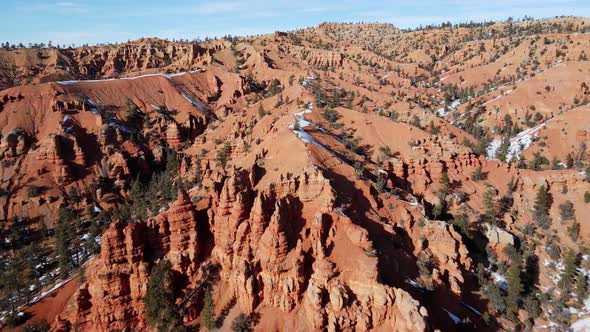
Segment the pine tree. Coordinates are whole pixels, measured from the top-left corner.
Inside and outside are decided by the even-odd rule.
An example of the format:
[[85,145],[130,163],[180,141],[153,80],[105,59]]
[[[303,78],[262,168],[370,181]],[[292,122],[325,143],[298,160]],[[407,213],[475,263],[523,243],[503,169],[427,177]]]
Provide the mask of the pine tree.
[[182,330],[182,320],[178,313],[179,311],[175,301],[173,276],[170,262],[165,259],[161,259],[152,270],[148,283],[146,295],[143,299],[145,306],[147,322],[151,326],[157,326],[159,331]]
[[250,331],[250,322],[247,316],[242,313],[241,312],[232,322],[231,327],[232,331],[237,332],[246,332]]
[[497,224],[496,215],[497,215],[496,210],[496,189],[489,185],[484,193],[483,200],[485,212],[483,216],[483,221],[488,224],[495,225]]
[[231,145],[228,144],[230,143],[225,143],[224,146],[217,151],[216,161],[217,166],[219,166],[223,168],[225,168],[231,156],[230,157],[231,149]]
[[71,222],[74,217],[72,211],[66,208],[60,208],[58,215],[58,220],[56,228],[56,254],[58,257],[58,262],[60,270],[60,278],[65,279],[69,272],[71,265],[71,250],[70,246],[71,238]]
[[511,263],[509,268],[507,271],[506,277],[508,288],[506,297],[506,301],[507,311],[514,321],[517,316],[519,305],[521,295],[524,289],[521,278],[521,269],[522,263],[520,254],[516,253],[511,259]]
[[499,148],[497,149],[496,154],[496,158],[501,161],[505,162],[509,161],[507,159],[510,146],[510,140],[507,138],[505,138]]
[[76,186],[71,186],[68,192],[68,196],[72,202],[77,204],[78,203],[80,202],[81,198],[80,194]]
[[439,192],[443,198],[446,197],[449,191],[450,185],[450,181],[447,170],[443,171],[443,172],[439,181]]
[[474,181],[478,181],[483,180],[484,176],[482,169],[482,166],[478,166],[474,172],[473,171],[472,178]]
[[82,264],[79,269],[78,272],[78,281],[80,285],[84,283],[86,281],[85,272],[85,268]]
[[588,290],[587,289],[587,279],[585,275],[582,271],[578,271],[576,278],[576,290],[575,292],[579,303],[582,304],[587,297]]
[[203,302],[203,308],[202,313],[205,325],[209,330],[216,328],[215,310],[211,292],[211,291],[208,287],[205,291],[205,294]]
[[147,218],[147,209],[146,194],[145,196],[146,189],[144,185],[143,185],[140,180],[138,176],[133,182],[129,192],[129,197],[132,201],[131,205],[131,209],[133,214],[137,219],[144,220]]
[[572,169],[574,166],[574,159],[571,153],[568,153],[567,157],[566,158],[566,165],[568,169]]
[[551,222],[549,215],[549,210],[551,199],[551,197],[545,185],[544,185],[539,188],[537,193],[534,205],[534,213],[533,213],[535,220],[539,226],[546,229],[549,228]]
[[263,107],[262,103],[259,104],[258,112],[259,118],[263,118],[266,114],[266,113]]
[[568,200],[565,201],[565,202],[559,205],[560,214],[562,222],[565,222],[569,220],[573,220],[575,217],[575,210],[574,206],[572,202]]
[[380,173],[378,173],[377,176],[377,180],[375,184],[375,189],[376,189],[378,193],[382,193],[384,191],[386,183],[386,177]]
[[577,260],[578,258],[576,253],[570,248],[566,253],[563,261],[564,269],[560,276],[560,279],[558,283],[559,287],[565,291],[571,291],[577,272]]
[[571,226],[570,226],[567,228],[568,232],[568,234],[572,240],[573,241],[577,241],[579,237],[580,231],[580,223],[574,221]]
[[506,305],[505,300],[500,289],[498,285],[490,280],[485,288],[485,293],[489,299],[496,312],[500,313],[506,311]]
[[22,290],[26,287],[22,275],[24,268],[23,262],[15,257],[13,257],[6,266],[0,269],[0,292],[2,299],[8,301],[9,308],[11,316],[16,315],[17,302],[21,295]]
[[293,130],[296,131],[300,131],[301,129],[301,128],[300,124],[299,119],[296,119],[294,124],[293,125]]

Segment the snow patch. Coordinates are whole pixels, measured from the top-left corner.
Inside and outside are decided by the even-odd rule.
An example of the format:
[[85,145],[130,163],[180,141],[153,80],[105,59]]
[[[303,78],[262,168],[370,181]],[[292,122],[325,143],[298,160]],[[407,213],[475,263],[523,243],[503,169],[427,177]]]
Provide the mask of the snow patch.
[[473,307],[468,304],[464,302],[460,302],[472,311],[479,316],[482,316],[482,313]]
[[442,308],[448,315],[451,319],[455,325],[456,325],[460,324],[462,320],[457,316],[452,313],[446,309],[444,308]]
[[[538,136],[537,134],[539,130],[546,126],[546,121],[534,127],[529,128],[519,133],[515,136],[509,140],[509,146],[507,156],[507,160],[510,160],[514,157],[520,159],[521,152],[528,148]],[[488,159],[496,159],[496,155],[497,151],[502,144],[501,140],[496,139],[488,145],[487,150]]]
[[571,325],[571,329],[575,332],[590,332],[590,317],[586,318],[579,320]]
[[204,112],[206,112],[208,111],[205,105],[200,102],[196,100],[194,100],[187,96],[184,92],[180,91],[179,91],[182,97],[186,100],[193,106],[197,107],[200,110]]
[[55,83],[62,85],[69,85],[82,82],[85,83],[92,83],[112,81],[119,80],[134,80],[149,77],[164,77],[168,79],[185,75],[188,73],[190,74],[198,72],[200,70],[193,70],[188,72],[182,72],[171,74],[165,74],[161,73],[140,75],[135,77],[113,78],[93,80],[78,80],[58,81]]
[[435,111],[436,113],[437,114],[442,117],[445,117],[453,112],[461,105],[461,101],[458,99],[453,101],[449,104],[445,106],[448,106],[445,108],[449,110],[447,111],[446,111],[444,106],[440,108]]
[[506,278],[502,275],[496,272],[491,272],[491,274],[495,281],[501,289],[507,290],[508,288],[507,281],[506,283]]
[[483,106],[493,102],[498,100],[504,96],[509,95],[514,90],[510,89],[503,93],[500,93],[499,95],[492,99],[488,101],[484,102]]
[[34,297],[31,302],[32,304],[36,303],[64,285],[71,280],[72,280],[72,278],[68,278],[70,279],[65,280],[55,284],[55,285],[48,290],[44,292],[43,292],[39,295]]
[[305,132],[304,128],[310,125],[312,123],[304,119],[304,115],[312,112],[312,105],[309,105],[309,107],[303,111],[295,113],[295,118],[299,128],[295,130],[295,123],[290,125],[289,124],[289,128],[301,139],[306,143],[315,143],[311,135]]

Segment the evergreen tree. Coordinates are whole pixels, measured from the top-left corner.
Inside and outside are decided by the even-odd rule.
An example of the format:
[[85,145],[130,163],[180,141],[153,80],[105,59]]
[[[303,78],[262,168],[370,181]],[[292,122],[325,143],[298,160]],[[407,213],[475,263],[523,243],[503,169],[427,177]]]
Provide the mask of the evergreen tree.
[[80,285],[84,283],[86,280],[85,272],[85,268],[83,265],[79,267],[78,274],[78,281]]
[[210,330],[216,328],[215,309],[212,297],[211,291],[208,287],[205,291],[205,294],[203,302],[203,308],[202,313],[204,322],[206,327]]
[[71,223],[74,217],[73,212],[67,208],[60,208],[58,215],[58,220],[56,228],[56,254],[58,257],[58,263],[60,270],[60,278],[65,279],[69,272],[72,263],[71,256],[71,246],[70,246],[72,235],[72,227]]
[[331,106],[333,107],[337,107],[340,106],[340,90],[338,89],[334,89],[333,94],[333,98]]
[[10,225],[10,232],[9,236],[10,240],[10,244],[13,249],[18,249],[27,242],[28,229],[26,223],[27,225],[27,220],[25,219],[14,217]]
[[378,193],[380,193],[384,192],[385,187],[386,183],[386,176],[385,176],[380,173],[378,173],[377,176],[377,180],[375,184],[375,189],[376,189]]
[[178,313],[179,311],[175,301],[173,276],[170,262],[165,259],[161,259],[156,265],[151,272],[147,287],[147,291],[143,300],[145,304],[146,316],[149,325],[158,328],[158,331],[178,331],[183,330],[182,320]]
[[76,186],[71,186],[69,190],[68,191],[68,196],[72,202],[77,204],[78,203],[80,202],[82,198],[80,195],[79,191]]
[[457,231],[462,235],[468,238],[473,238],[473,233],[470,228],[470,223],[466,208],[464,206],[458,213],[454,215],[453,219],[450,220],[449,223],[455,226]]
[[578,271],[576,278],[576,290],[575,292],[579,303],[582,304],[587,297],[588,290],[587,289],[587,279],[585,275],[582,271]]
[[519,307],[520,298],[523,291],[524,290],[521,278],[521,269],[522,263],[520,254],[516,253],[511,259],[511,264],[507,271],[506,277],[508,288],[506,298],[506,304],[507,310],[509,314],[513,320],[517,319],[517,315]]
[[565,291],[569,291],[572,289],[577,272],[577,262],[578,258],[576,253],[570,248],[566,253],[564,257],[563,263],[564,265],[564,269],[560,276],[560,279],[558,283],[559,287]]
[[231,327],[232,331],[237,332],[246,332],[250,331],[250,322],[247,316],[242,313],[241,312],[232,322]]
[[138,176],[132,184],[129,193],[129,197],[132,201],[131,206],[132,213],[134,217],[141,220],[145,220],[147,217],[147,210],[146,189],[144,185],[143,185]]
[[490,185],[489,185],[484,193],[483,200],[485,212],[483,216],[483,222],[487,223],[491,225],[497,225],[496,215],[497,217],[496,208],[496,189]]
[[266,113],[263,107],[262,103],[259,104],[258,112],[259,118],[263,118],[266,114]]
[[217,151],[216,161],[218,166],[225,168],[227,164],[227,163],[230,159],[231,147],[229,143],[225,143],[224,146]]
[[484,175],[482,170],[482,166],[478,166],[475,171],[474,171],[472,175],[472,179],[475,181],[479,181],[484,179]]
[[449,191],[450,185],[450,181],[447,170],[443,171],[443,172],[439,181],[439,192],[443,199],[446,197]]
[[568,200],[565,201],[565,202],[559,205],[560,214],[562,222],[565,222],[569,220],[573,220],[575,217],[575,210],[574,206],[572,202]]
[[551,197],[545,185],[539,187],[539,189],[537,193],[534,205],[534,211],[533,216],[538,225],[545,229],[549,228],[551,222],[549,215],[549,209],[551,201]]
[[498,285],[492,281],[489,281],[485,289],[485,292],[491,303],[496,312],[501,313],[506,311],[506,305],[505,300],[500,289]]
[[24,265],[22,261],[15,257],[13,257],[0,271],[0,289],[1,299],[7,300],[11,318],[15,318],[17,307],[17,303],[21,296],[21,293],[25,287],[25,283],[22,274],[24,269]]
[[507,158],[510,146],[510,142],[509,138],[505,138],[499,148],[497,149],[496,154],[496,158],[501,161],[504,162],[508,162]]
[[574,166],[574,159],[572,153],[568,153],[568,155],[566,157],[566,165],[568,169],[572,169]]
[[579,237],[580,231],[580,223],[574,221],[572,225],[568,227],[568,234],[572,240],[573,241],[577,241]]

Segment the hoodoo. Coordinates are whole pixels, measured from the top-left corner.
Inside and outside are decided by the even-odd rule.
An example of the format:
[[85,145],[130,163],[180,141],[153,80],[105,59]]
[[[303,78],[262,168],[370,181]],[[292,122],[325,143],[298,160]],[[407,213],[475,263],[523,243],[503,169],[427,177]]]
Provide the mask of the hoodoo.
[[[590,156],[588,151],[590,62],[590,20],[576,16],[535,20],[528,18],[495,22],[431,25],[401,30],[388,23],[323,23],[316,27],[245,37],[227,37],[195,41],[146,38],[121,43],[76,47],[1,45],[0,67],[0,329],[8,331],[498,331],[585,331],[590,325],[590,301],[588,295],[590,225],[585,218],[590,212]],[[214,14],[235,11],[233,4],[207,4],[190,10]],[[55,5],[89,15],[79,2]]]

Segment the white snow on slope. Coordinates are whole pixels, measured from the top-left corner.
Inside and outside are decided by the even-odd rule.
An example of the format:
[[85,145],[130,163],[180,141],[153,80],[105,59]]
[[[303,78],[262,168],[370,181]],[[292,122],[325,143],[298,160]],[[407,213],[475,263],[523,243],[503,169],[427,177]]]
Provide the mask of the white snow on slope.
[[462,320],[457,316],[452,313],[444,308],[442,308],[448,315],[451,319],[455,325],[456,325],[460,324]]
[[306,143],[313,143],[317,144],[310,135],[303,129],[311,124],[311,123],[304,118],[304,114],[308,114],[312,112],[312,105],[309,105],[309,107],[303,111],[295,113],[296,123],[298,123],[299,129],[295,130],[295,124],[289,125],[289,129],[293,130],[296,135]]
[[491,272],[491,274],[498,286],[503,289],[506,290],[508,289],[508,284],[507,286],[506,278],[502,275],[496,272]]
[[453,101],[448,105],[448,111],[445,111],[445,107],[444,106],[440,108],[435,111],[436,113],[437,114],[442,117],[446,117],[447,115],[452,113],[454,111],[461,105],[461,101],[458,99]]
[[590,332],[590,317],[586,318],[579,320],[571,325],[571,329],[575,332]]
[[78,80],[58,81],[55,83],[62,85],[68,85],[81,82],[86,83],[93,83],[110,81],[119,80],[132,80],[149,77],[156,77],[161,76],[170,79],[174,77],[182,76],[188,73],[191,74],[197,72],[199,70],[194,70],[187,72],[182,72],[171,74],[165,74],[161,73],[140,75],[135,77],[113,78],[104,79],[90,80]]
[[475,313],[480,316],[482,316],[482,313],[472,306],[464,302],[461,303],[466,306],[468,308]]
[[[507,160],[511,160],[513,157],[520,158],[520,153],[529,147],[537,136],[538,131],[543,128],[547,124],[545,122],[533,127],[525,130],[519,133],[514,137],[510,139],[510,144],[507,155]],[[501,140],[496,139],[488,145],[487,150],[488,159],[496,159],[496,153],[502,144]]]
[[32,304],[36,303],[64,285],[71,280],[73,279],[71,278],[68,279],[55,284],[53,287],[48,290],[43,292],[37,296],[36,296],[32,299],[30,303]]
[[498,100],[504,96],[508,95],[514,90],[510,89],[505,92],[500,94],[494,98],[490,100],[485,102],[483,105],[485,105],[487,104],[495,101]]

